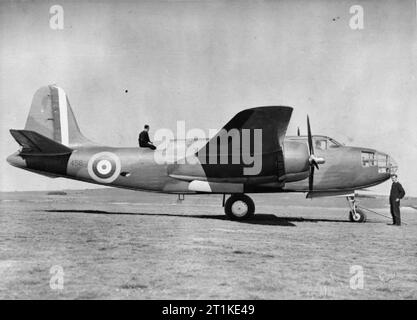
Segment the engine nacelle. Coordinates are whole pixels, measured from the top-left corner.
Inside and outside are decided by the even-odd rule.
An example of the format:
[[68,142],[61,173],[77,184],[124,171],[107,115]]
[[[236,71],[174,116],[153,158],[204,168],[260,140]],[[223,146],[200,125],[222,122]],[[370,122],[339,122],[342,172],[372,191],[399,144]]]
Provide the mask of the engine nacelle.
[[284,152],[285,172],[286,172],[285,176],[281,177],[280,180],[285,180],[286,182],[290,182],[302,180],[308,178],[309,174],[310,167],[309,160],[309,154],[308,145],[303,141],[298,141],[284,140]]

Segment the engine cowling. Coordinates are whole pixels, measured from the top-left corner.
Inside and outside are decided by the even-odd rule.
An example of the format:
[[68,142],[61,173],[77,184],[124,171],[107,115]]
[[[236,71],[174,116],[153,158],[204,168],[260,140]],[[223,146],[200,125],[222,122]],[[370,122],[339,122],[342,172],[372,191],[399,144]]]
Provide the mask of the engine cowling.
[[302,180],[308,178],[310,165],[309,162],[309,153],[308,146],[305,142],[301,141],[284,140],[284,151],[285,175],[283,178],[286,182],[290,182]]

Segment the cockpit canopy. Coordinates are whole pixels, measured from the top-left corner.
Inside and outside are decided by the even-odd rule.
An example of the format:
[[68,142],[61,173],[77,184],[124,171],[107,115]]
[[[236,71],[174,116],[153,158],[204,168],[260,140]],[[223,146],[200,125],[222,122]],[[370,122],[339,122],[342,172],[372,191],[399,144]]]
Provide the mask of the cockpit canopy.
[[[313,137],[312,135],[314,150],[325,150],[335,148],[337,148],[344,145],[334,139],[326,136],[314,135]],[[305,141],[307,144],[307,136],[289,136],[285,138],[288,138],[289,140],[298,141],[296,140]]]
[[313,136],[314,149],[317,150],[326,150],[330,148],[337,148],[343,145],[330,137],[320,136]]

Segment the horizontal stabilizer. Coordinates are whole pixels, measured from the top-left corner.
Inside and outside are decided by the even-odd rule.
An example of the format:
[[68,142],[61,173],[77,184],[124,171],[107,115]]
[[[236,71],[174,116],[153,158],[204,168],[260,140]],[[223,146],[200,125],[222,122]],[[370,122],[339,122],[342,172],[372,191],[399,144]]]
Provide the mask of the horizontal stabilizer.
[[22,146],[21,155],[59,155],[71,153],[73,150],[61,144],[38,133],[33,131],[27,130],[17,130],[11,129],[10,132],[18,144]]

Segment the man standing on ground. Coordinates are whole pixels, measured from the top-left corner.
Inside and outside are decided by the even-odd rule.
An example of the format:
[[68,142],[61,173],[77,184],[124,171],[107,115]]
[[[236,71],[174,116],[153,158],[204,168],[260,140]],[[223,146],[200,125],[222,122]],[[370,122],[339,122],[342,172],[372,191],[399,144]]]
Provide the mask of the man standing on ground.
[[393,225],[401,226],[400,207],[400,199],[404,198],[405,192],[402,186],[398,181],[398,178],[396,174],[392,174],[394,175],[391,175],[392,183],[393,181],[391,188],[389,202],[390,200],[390,209],[393,220]]

